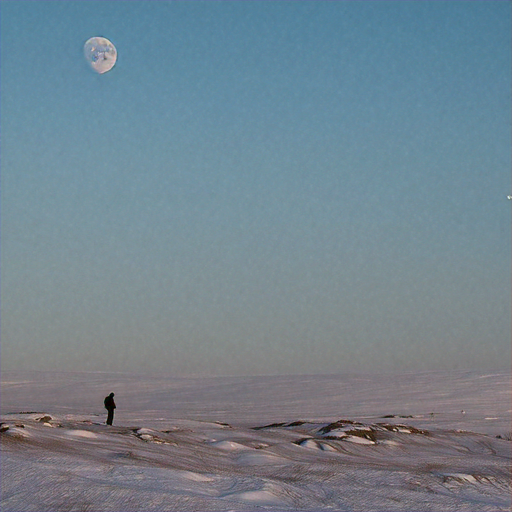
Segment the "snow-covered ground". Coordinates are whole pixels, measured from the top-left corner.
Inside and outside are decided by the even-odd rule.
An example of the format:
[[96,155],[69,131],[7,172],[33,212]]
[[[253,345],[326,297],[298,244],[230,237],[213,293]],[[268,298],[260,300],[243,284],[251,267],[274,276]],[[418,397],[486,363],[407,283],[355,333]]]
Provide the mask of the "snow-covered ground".
[[[503,372],[431,372],[396,375],[335,375],[178,379],[163,375],[138,375],[94,373],[45,373],[3,372],[1,376],[1,511],[38,511],[124,511],[215,510],[467,511],[502,511],[511,509],[511,374]],[[114,391],[117,407],[113,427],[106,426],[102,398]]]

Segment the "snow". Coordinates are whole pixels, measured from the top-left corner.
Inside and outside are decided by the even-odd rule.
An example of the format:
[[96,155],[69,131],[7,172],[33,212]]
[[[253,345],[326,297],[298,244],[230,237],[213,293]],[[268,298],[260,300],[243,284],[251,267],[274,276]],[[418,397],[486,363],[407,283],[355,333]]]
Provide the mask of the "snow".
[[242,450],[246,449],[246,447],[238,443],[231,441],[223,440],[225,441],[216,441],[211,443],[211,445],[221,449],[231,451]]
[[329,451],[336,452],[337,450],[329,444],[320,442],[316,440],[312,439],[306,439],[299,442],[299,446],[304,447],[310,449],[325,451]]
[[[511,509],[511,373],[440,372],[394,375],[322,375],[270,377],[178,379],[163,375],[135,375],[91,373],[2,373],[2,396],[0,426],[2,479],[0,509],[4,512],[41,511],[166,511],[175,510],[234,511],[357,510],[505,511]],[[105,425],[104,396],[114,391],[117,405],[113,426]]]
[[479,482],[478,481],[473,475],[461,473],[443,473],[443,476],[447,478],[448,479],[454,479],[463,482],[467,482],[475,484]]
[[344,441],[351,442],[359,444],[375,444],[375,442],[370,440],[363,437],[361,437],[349,435],[350,436],[347,436],[343,439]]
[[260,465],[286,465],[290,463],[290,460],[285,458],[274,455],[274,454],[261,451],[257,452],[247,451],[237,457],[236,460],[239,465],[247,466]]
[[228,495],[230,499],[233,499],[238,501],[253,502],[260,506],[265,505],[277,505],[279,506],[287,504],[279,495],[282,491],[279,486],[273,486],[269,488],[264,488],[252,491],[248,491],[239,493],[235,493]]
[[76,430],[72,431],[68,431],[64,433],[66,434],[75,437],[90,438],[94,439],[98,437],[95,433],[83,430]]
[[10,427],[4,432],[3,433],[7,436],[17,438],[26,438],[31,437],[29,433],[26,429],[22,428],[14,427]]

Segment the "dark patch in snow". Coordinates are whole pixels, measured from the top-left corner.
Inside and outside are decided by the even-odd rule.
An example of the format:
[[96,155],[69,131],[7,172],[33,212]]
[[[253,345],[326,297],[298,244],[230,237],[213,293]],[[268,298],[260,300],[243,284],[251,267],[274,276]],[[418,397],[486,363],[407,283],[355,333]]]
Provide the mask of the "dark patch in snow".
[[228,428],[232,428],[232,426],[226,423],[220,421],[216,421],[213,423],[220,425],[220,426]]
[[126,451],[128,452],[122,452],[114,453],[113,456],[114,458],[127,459],[137,459],[137,457],[130,451]]
[[271,428],[283,427],[286,426],[286,423],[284,422],[280,423],[275,423],[263,426],[252,427],[253,430],[259,430]]
[[[359,430],[356,429],[352,430],[348,430],[344,432],[347,436],[354,436],[367,439],[371,441],[377,443],[377,438],[375,432],[372,430]],[[322,436],[322,439],[331,440],[336,440],[338,441],[343,440],[343,437],[333,436],[328,436]]]
[[401,430],[405,430],[413,434],[419,434],[429,436],[430,432],[426,430],[417,428],[412,426],[400,424],[391,424],[377,423],[377,426],[385,429],[392,432],[400,432]]
[[326,434],[332,430],[342,428],[347,425],[361,425],[362,427],[362,424],[351,420],[341,419],[324,427],[319,430],[320,435],[321,434]]
[[297,440],[293,441],[293,445],[294,444],[301,446],[306,442],[312,440],[314,440],[314,438],[310,437],[304,437],[306,438],[301,438]]
[[288,424],[287,426],[289,427],[300,426],[304,424],[305,422],[306,421],[299,420]]

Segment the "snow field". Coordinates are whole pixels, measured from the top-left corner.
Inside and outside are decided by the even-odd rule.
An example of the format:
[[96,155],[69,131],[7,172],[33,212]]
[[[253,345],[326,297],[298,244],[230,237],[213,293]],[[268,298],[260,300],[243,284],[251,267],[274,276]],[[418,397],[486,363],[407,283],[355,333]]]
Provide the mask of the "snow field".
[[[126,411],[123,394],[100,374],[88,383],[89,390],[106,388],[105,394],[113,388],[119,401],[113,426],[105,426],[105,414],[100,410],[87,412],[67,406],[48,408],[46,393],[33,392],[61,386],[67,393],[84,391],[82,376],[45,376],[41,386],[22,375],[17,385],[3,386],[0,434],[2,452],[1,511],[72,511],[269,510],[482,511],[503,511],[511,509],[510,461],[512,444],[505,436],[510,430],[510,374],[499,373],[488,376],[464,373],[396,377],[404,384],[398,401],[391,393],[397,391],[396,382],[389,384],[389,399],[377,407],[372,396],[378,388],[382,401],[386,378],[320,376],[249,379],[250,387],[244,379],[200,379],[182,382],[140,377],[138,388],[132,377],[116,376],[118,389],[131,389],[130,404],[142,404]],[[191,401],[189,416],[183,408],[164,410],[165,399],[157,385],[165,386],[167,381],[176,397],[181,388]],[[243,392],[239,392],[237,402],[231,388],[238,383]],[[451,383],[460,394],[442,390]],[[369,397],[366,409],[359,401],[363,395]],[[411,397],[420,402],[409,409],[402,404],[414,402]],[[438,404],[428,393],[444,397]],[[19,410],[4,410],[15,403]],[[307,409],[321,414],[303,414]],[[9,374],[9,383],[18,382]],[[230,410],[228,400],[236,400]]]

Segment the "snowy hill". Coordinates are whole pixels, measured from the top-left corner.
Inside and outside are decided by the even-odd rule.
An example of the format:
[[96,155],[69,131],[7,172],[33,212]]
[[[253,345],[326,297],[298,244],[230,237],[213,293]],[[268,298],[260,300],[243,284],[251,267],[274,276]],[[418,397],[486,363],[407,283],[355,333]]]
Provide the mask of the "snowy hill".
[[[160,377],[107,376],[103,374],[3,374],[0,435],[2,443],[1,511],[32,511],[297,510],[438,510],[505,511],[511,507],[510,374],[498,373],[490,375],[462,372],[455,374],[426,374],[393,376],[307,376],[195,379],[173,379]],[[87,397],[106,395],[115,390],[118,407],[113,426],[106,426],[102,407],[88,405]],[[82,400],[83,410],[71,410],[64,397]]]

